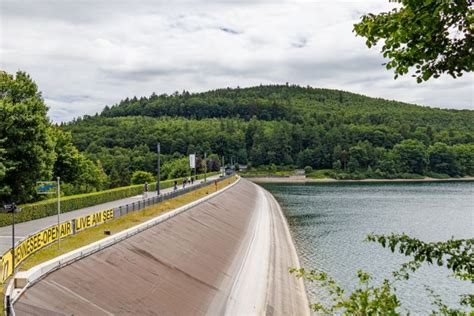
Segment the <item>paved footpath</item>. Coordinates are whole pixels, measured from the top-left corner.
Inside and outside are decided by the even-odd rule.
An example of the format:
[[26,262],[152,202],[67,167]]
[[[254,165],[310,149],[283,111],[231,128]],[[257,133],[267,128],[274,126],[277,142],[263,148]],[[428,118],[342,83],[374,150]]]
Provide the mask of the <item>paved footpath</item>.
[[[60,215],[60,221],[62,222],[73,219],[77,217],[104,210],[126,205],[143,199],[143,194],[131,197],[105,203],[68,212]],[[57,215],[46,217],[39,219],[21,223],[15,225],[15,240],[18,241],[26,237],[31,234],[48,227],[57,224]],[[9,226],[0,227],[0,256],[9,249],[11,248],[12,238],[11,234],[12,232],[12,228],[10,224]],[[219,178],[219,174],[215,176],[211,176],[207,178],[208,181],[212,181]],[[173,188],[162,189],[161,194],[172,192]],[[196,180],[193,185],[188,184],[186,187],[198,185],[204,180]],[[156,191],[148,192],[148,198],[156,196]],[[182,190],[182,184],[177,187]]]

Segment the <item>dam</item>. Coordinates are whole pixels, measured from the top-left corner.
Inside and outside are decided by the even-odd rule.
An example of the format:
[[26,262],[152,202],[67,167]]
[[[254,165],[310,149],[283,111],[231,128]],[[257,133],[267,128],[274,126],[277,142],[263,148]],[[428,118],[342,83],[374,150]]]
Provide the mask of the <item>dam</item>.
[[309,305],[302,280],[296,278],[287,271],[292,267],[299,267],[299,262],[284,215],[274,197],[262,188],[245,179],[239,179],[237,184],[180,214],[142,232],[46,275],[26,289],[14,304],[15,315],[242,315],[309,315]]

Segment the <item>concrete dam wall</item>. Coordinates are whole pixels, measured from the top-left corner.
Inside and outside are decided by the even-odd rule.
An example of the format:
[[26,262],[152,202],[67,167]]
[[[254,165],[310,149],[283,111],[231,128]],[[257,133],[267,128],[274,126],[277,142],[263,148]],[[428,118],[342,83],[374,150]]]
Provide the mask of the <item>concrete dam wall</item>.
[[278,204],[271,195],[260,187],[242,178],[239,183],[213,198],[192,208],[187,211],[156,226],[49,274],[26,290],[14,305],[16,315],[261,315],[308,315],[309,310],[303,282],[288,273],[288,267],[298,267],[299,263],[285,219]]

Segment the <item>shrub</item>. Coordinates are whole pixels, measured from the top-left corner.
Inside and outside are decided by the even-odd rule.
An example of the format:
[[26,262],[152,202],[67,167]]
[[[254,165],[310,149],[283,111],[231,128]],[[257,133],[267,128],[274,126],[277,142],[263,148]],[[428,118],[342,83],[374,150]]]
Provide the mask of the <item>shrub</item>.
[[447,174],[432,172],[427,172],[426,176],[427,175],[429,177],[437,179],[447,179],[451,177]]
[[304,170],[306,175],[310,174],[313,170],[314,169],[310,166],[306,166],[305,168],[304,166]]
[[[137,185],[134,185],[96,192],[69,196],[61,197],[61,213],[64,213],[83,208],[133,196],[143,193],[143,187],[142,183]],[[15,218],[17,223],[28,221],[54,215],[57,214],[57,201],[55,198],[33,203],[21,205],[22,211],[16,214]],[[12,217],[11,214],[2,213],[0,216],[0,227],[11,225],[12,221]],[[175,179],[171,180],[161,181],[160,185],[161,189],[167,188],[173,186]],[[156,182],[149,183],[149,191],[153,191],[156,190]],[[197,176],[197,179],[204,178],[204,175],[201,174]],[[207,176],[218,174],[218,172],[208,173]],[[177,183],[181,185],[182,179],[179,179]]]
[[137,171],[133,172],[131,179],[132,184],[144,184],[146,181],[149,185],[150,184],[156,181],[154,176],[149,172],[143,171]]
[[400,173],[400,178],[405,179],[423,179],[424,177],[423,175],[411,173],[402,173],[401,175]]

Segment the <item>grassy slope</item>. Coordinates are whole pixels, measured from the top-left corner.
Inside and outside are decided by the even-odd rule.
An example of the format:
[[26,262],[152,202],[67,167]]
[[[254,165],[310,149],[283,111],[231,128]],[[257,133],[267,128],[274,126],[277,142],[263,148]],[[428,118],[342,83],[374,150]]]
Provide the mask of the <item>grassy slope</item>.
[[[60,250],[55,244],[43,249],[32,255],[24,261],[20,268],[23,271],[61,255],[109,236],[104,235],[104,230],[109,230],[113,233],[117,233],[124,230],[137,225],[150,219],[203,197],[210,193],[214,192],[215,188],[213,184],[209,186],[160,203],[140,211],[133,212],[115,219],[111,221],[90,229],[68,237],[62,240],[60,244]],[[234,177],[218,183],[217,188],[218,190],[234,182],[237,179]]]

